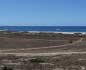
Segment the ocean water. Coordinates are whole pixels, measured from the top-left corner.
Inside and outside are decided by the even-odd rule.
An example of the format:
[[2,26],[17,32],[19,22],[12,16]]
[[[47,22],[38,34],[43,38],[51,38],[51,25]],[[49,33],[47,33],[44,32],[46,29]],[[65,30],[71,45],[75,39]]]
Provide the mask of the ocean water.
[[4,30],[13,31],[35,31],[48,32],[86,32],[86,26],[0,26],[0,30]]

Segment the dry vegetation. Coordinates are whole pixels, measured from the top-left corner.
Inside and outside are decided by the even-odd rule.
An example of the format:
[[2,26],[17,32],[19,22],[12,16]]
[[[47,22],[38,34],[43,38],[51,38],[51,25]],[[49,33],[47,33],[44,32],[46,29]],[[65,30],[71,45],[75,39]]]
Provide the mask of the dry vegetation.
[[[0,49],[1,49],[0,51],[2,54],[0,54],[0,70],[86,70],[86,53],[68,54],[61,54],[49,56],[31,56],[29,55],[23,56],[24,55],[22,54],[22,56],[13,55],[14,54],[8,55],[7,52],[9,53],[13,53],[12,52],[17,54],[17,53],[45,53],[45,52],[48,53],[59,52],[63,52],[63,53],[68,51],[69,52],[85,52],[86,50],[86,37],[84,34],[83,36],[76,34],[70,34],[54,33],[36,33],[20,32],[21,33],[15,32],[0,32]],[[74,44],[72,43],[76,42],[78,40],[82,39],[80,38],[84,39],[79,42]],[[42,48],[43,47],[51,47],[52,45],[52,48]],[[33,48],[41,48],[43,49],[31,49]],[[66,44],[70,44],[72,45],[64,45]],[[10,50],[13,49],[16,48],[15,50]],[[6,50],[2,52],[2,49],[4,50]],[[22,51],[21,48],[24,48]],[[3,53],[7,53],[5,54],[3,55]],[[6,51],[8,50],[9,50],[11,51]],[[63,45],[65,46],[60,46]]]
[[[67,51],[84,51],[86,50],[86,46],[85,35],[82,36],[76,33],[77,34],[69,34],[55,33],[41,33],[43,32],[37,33],[22,32],[10,32],[4,31],[6,32],[1,31],[3,32],[0,32],[0,49],[4,49],[7,51],[4,52],[27,52],[32,53],[33,51],[33,53],[48,52],[52,52]],[[80,39],[81,38],[83,38],[83,41],[79,43],[71,45],[66,45],[64,44],[69,44],[70,42],[70,44]],[[41,49],[39,50],[40,49],[35,49],[29,50],[29,48],[41,48],[43,47],[50,47],[48,48]],[[12,50],[8,51],[6,49],[17,49],[16,51],[14,50],[15,51]],[[65,45],[63,46],[59,47],[61,46],[59,45]],[[23,48],[23,50],[19,50],[21,49]],[[50,48],[51,47],[53,48]]]
[[73,54],[69,55],[63,55],[49,56],[44,56],[46,57],[42,56],[36,56],[30,57],[32,56],[27,56],[21,57],[23,56],[8,55],[0,55],[0,66],[2,66],[4,67],[0,67],[1,70],[5,67],[9,69],[10,68],[13,70],[83,70],[84,69],[85,70],[86,68],[86,54]]

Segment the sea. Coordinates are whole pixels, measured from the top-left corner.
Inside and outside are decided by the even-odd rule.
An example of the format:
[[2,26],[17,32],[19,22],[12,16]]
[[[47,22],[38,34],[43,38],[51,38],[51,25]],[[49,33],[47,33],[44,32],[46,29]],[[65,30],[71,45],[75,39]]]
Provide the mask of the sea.
[[21,31],[28,32],[26,31],[30,32],[28,31],[37,32],[35,31],[42,32],[86,32],[86,26],[0,26],[0,31],[16,31],[17,32]]

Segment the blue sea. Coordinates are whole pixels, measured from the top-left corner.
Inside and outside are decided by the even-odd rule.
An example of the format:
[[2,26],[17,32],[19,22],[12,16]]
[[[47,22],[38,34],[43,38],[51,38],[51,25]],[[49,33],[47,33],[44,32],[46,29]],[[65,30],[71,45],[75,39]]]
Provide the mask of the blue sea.
[[29,31],[35,31],[48,32],[86,32],[86,26],[0,26],[0,30],[4,30],[13,31],[26,31],[24,32]]

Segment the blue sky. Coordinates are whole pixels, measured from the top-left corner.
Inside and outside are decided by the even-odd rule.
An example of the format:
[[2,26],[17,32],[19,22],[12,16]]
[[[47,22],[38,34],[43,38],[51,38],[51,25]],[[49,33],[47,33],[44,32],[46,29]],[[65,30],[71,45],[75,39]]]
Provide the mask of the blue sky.
[[8,25],[14,26],[18,25],[19,26],[25,25],[26,26],[52,26],[52,25],[55,26],[83,26],[85,25],[86,27],[86,0],[0,0],[0,24],[1,26],[5,25],[6,27],[6,25],[10,26]]

